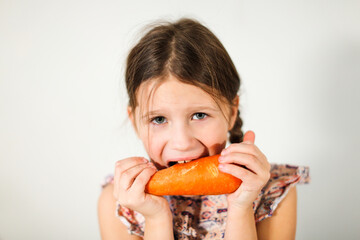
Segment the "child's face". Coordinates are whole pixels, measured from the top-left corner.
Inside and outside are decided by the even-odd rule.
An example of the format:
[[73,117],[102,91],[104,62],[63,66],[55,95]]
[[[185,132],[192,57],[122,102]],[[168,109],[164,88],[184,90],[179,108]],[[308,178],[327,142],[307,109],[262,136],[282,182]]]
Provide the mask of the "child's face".
[[220,108],[210,95],[198,87],[180,82],[175,77],[171,76],[158,86],[151,96],[150,94],[156,80],[147,81],[140,86],[137,93],[137,98],[139,105],[133,113],[129,107],[129,115],[134,125],[138,135],[142,141],[150,159],[154,161],[158,168],[168,167],[170,162],[187,161],[201,157],[214,155],[220,153],[225,146],[228,132],[232,127],[236,118],[237,112],[237,97],[235,100],[236,106],[231,108],[225,104],[219,102]]

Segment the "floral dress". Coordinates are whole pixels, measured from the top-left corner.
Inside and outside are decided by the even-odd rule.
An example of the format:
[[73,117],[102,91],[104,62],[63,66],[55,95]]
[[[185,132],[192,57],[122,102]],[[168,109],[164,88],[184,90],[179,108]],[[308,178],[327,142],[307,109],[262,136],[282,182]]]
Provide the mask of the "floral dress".
[[[190,240],[195,239],[224,239],[225,227],[227,216],[227,205],[226,194],[218,195],[182,196],[163,196],[168,200],[173,216],[174,239],[186,239]],[[271,217],[278,205],[287,194],[291,187],[297,184],[310,183],[309,171],[308,167],[290,165],[286,164],[271,164],[271,175],[269,180],[253,204],[255,220],[257,222],[261,221],[269,217]],[[125,207],[118,205],[115,214],[123,223],[128,229],[129,233],[143,237],[144,233],[145,219],[141,214]],[[102,188],[113,181],[113,176],[109,175],[102,186]]]

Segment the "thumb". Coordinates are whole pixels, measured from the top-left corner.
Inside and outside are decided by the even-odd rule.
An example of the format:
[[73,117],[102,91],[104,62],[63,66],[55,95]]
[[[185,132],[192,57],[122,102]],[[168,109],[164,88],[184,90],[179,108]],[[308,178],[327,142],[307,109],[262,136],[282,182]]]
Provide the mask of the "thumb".
[[244,136],[243,143],[250,143],[254,144],[255,138],[255,133],[252,131],[250,130],[246,132]]

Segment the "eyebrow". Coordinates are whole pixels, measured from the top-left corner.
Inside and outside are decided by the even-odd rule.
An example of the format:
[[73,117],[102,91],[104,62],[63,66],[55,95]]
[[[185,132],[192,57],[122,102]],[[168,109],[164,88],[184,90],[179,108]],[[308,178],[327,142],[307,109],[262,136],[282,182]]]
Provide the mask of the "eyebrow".
[[149,116],[160,115],[162,115],[160,111],[158,110],[154,110],[156,111],[151,111],[147,112],[144,114],[143,115],[141,118],[144,119],[145,118],[149,118]]
[[[200,106],[194,106],[189,108],[189,111],[192,112],[212,111],[215,112],[221,110],[219,109],[214,107],[204,106],[198,105]],[[165,115],[163,113],[167,111],[165,110],[166,111],[157,110],[153,110],[155,111],[150,111],[143,114],[142,119],[147,118],[149,118],[149,116],[161,115]]]

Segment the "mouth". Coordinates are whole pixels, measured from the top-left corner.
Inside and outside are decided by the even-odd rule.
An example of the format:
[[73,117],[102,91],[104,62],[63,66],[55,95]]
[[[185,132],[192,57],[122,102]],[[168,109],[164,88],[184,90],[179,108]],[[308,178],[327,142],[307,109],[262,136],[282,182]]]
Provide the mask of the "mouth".
[[193,160],[181,160],[179,161],[170,161],[168,164],[169,168],[170,167],[176,164],[180,164],[187,163]]
[[168,162],[168,167],[174,166],[174,165],[178,164],[182,164],[187,163],[200,158],[204,157],[206,156],[202,155],[200,156],[185,158],[181,158],[173,159]]

